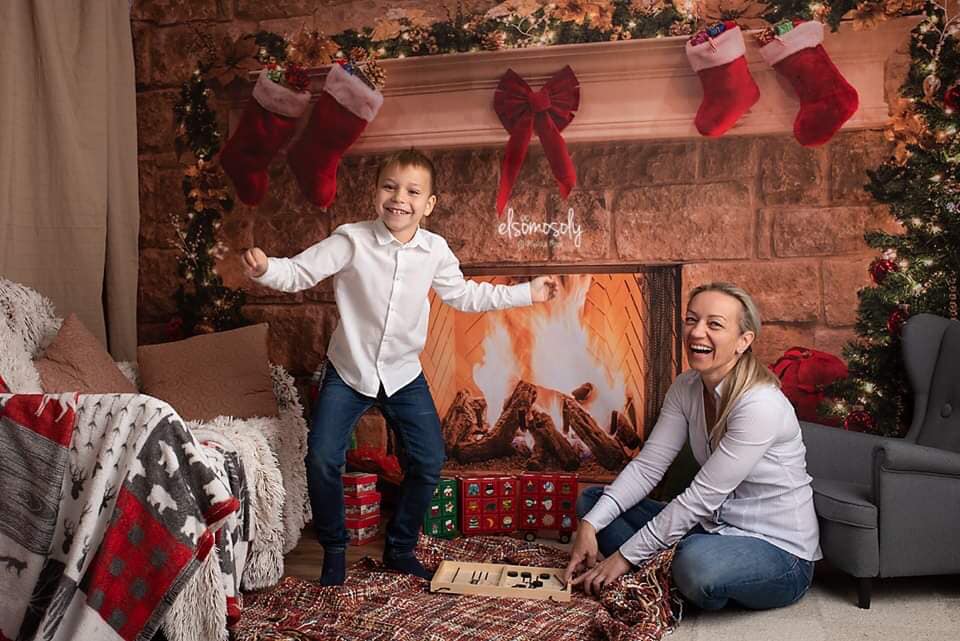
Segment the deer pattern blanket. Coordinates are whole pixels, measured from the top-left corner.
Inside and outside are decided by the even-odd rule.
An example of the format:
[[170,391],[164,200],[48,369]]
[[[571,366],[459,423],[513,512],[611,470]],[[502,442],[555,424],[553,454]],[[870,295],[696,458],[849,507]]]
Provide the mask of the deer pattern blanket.
[[36,639],[46,641],[76,640],[151,640],[167,609],[213,546],[217,530],[240,506],[221,474],[215,470],[195,438],[168,404],[145,395],[21,395],[0,394],[0,484],[4,498],[0,505],[0,641]]

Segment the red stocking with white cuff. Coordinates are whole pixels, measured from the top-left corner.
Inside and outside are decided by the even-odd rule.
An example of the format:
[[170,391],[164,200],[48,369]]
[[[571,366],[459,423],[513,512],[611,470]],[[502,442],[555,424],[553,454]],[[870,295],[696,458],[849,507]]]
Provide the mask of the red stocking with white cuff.
[[322,208],[328,208],[336,196],[336,173],[342,155],[359,137],[369,122],[375,118],[383,102],[383,95],[338,65],[334,63],[326,79],[324,89],[313,109],[310,121],[300,138],[296,141],[287,156],[288,162],[305,197],[314,204]]
[[806,146],[817,146],[828,142],[844,123],[854,115],[859,105],[858,93],[842,75],[822,46],[824,26],[815,20],[801,23],[788,32],[774,39],[759,49],[765,61],[788,80],[796,92],[800,101],[800,109],[794,123],[794,134],[799,143]]
[[723,135],[759,99],[759,89],[750,73],[744,56],[745,48],[742,32],[733,22],[729,27],[717,36],[698,43],[692,38],[686,44],[686,54],[691,65],[701,80],[703,97],[694,121],[697,130],[704,136],[715,137]]
[[238,198],[247,205],[258,205],[267,193],[269,181],[266,169],[274,156],[291,138],[296,128],[297,119],[305,112],[309,103],[310,93],[295,91],[272,81],[263,71],[254,87],[252,99],[247,103],[238,126],[222,151],[220,158],[221,166],[234,185]]

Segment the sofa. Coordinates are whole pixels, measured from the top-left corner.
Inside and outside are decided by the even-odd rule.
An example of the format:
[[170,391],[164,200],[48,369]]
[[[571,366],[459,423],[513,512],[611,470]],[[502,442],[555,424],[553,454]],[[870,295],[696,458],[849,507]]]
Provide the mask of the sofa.
[[[141,349],[141,361],[150,360],[150,372],[131,362],[114,364],[124,380],[97,381],[99,391],[84,390],[84,380],[73,389],[44,390],[44,382],[52,379],[51,366],[62,377],[75,375],[75,367],[48,358],[53,351],[69,351],[71,338],[84,335],[74,316],[59,317],[47,298],[25,286],[0,278],[0,386],[0,451],[11,442],[0,462],[0,486],[21,487],[27,504],[44,494],[50,537],[28,540],[17,532],[41,566],[37,586],[53,570],[62,575],[43,612],[38,612],[37,593],[0,595],[11,606],[0,609],[0,632],[17,639],[19,621],[36,626],[61,626],[85,619],[74,631],[59,629],[55,634],[87,638],[147,638],[160,628],[171,641],[228,639],[228,625],[239,618],[241,589],[259,589],[275,584],[283,576],[283,555],[294,548],[310,515],[304,464],[307,428],[293,379],[283,368],[266,362],[266,328],[248,329],[241,339],[248,344],[250,335],[261,336],[263,365],[273,411],[259,415],[244,406],[248,396],[237,390],[235,413],[229,394],[233,389],[229,365],[217,364],[218,385],[227,392],[219,407],[196,406],[203,419],[188,420],[189,393],[203,386],[176,364],[166,369],[183,389],[176,400],[143,393],[163,390],[156,364],[176,348]],[[149,522],[177,524],[155,534],[182,538],[178,554],[186,554],[151,611],[136,621],[132,612],[106,613],[93,568],[99,560],[109,575],[141,547],[138,542],[147,526],[129,526],[130,504],[161,518]],[[75,539],[84,546],[82,559],[74,549],[77,571],[63,572],[64,556]],[[180,346],[180,354],[203,356],[197,345],[212,344],[223,335]],[[97,346],[80,355],[84,362],[109,357]],[[100,610],[97,616],[69,615],[80,600],[87,609]],[[26,558],[12,553],[5,556],[0,523],[0,560]],[[51,453],[40,455],[23,444],[27,441]],[[124,525],[127,538],[111,539]],[[130,587],[149,592],[139,580]],[[77,584],[63,588],[69,574]],[[149,560],[139,559],[139,567],[150,566]],[[109,563],[100,558],[112,553]]]

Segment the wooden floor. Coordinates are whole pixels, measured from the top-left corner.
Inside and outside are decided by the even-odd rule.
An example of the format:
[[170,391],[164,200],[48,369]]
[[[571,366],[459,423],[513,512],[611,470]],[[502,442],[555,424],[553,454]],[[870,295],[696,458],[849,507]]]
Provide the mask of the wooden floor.
[[[285,576],[292,576],[310,580],[316,579],[320,576],[322,568],[323,550],[322,546],[317,542],[311,527],[307,527],[303,530],[300,541],[295,549],[285,556]],[[347,549],[347,565],[368,555],[379,560],[382,556],[384,545],[384,538],[382,534],[368,544],[360,546],[349,545]]]
[[[322,568],[323,550],[321,545],[316,540],[312,530],[309,526],[303,530],[300,541],[295,549],[285,556],[285,576],[292,576],[310,580],[316,579],[320,576]],[[383,533],[374,540],[364,546],[347,546],[347,565],[368,556],[379,560],[382,556],[384,545],[384,537]],[[569,549],[571,544],[560,544],[557,540],[547,539],[538,539],[537,542],[563,549]]]

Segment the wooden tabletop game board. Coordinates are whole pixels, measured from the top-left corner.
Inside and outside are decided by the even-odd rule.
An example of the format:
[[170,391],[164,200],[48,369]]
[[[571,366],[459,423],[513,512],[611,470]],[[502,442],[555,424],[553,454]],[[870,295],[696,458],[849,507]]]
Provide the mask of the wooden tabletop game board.
[[570,586],[563,581],[564,569],[453,561],[444,560],[440,565],[431,582],[431,592],[447,592],[463,594],[510,598],[518,598],[564,602],[571,600]]

